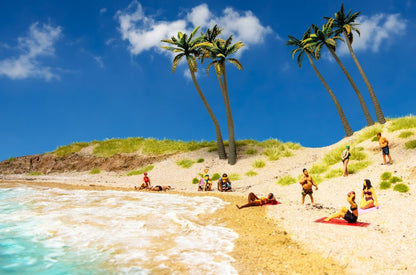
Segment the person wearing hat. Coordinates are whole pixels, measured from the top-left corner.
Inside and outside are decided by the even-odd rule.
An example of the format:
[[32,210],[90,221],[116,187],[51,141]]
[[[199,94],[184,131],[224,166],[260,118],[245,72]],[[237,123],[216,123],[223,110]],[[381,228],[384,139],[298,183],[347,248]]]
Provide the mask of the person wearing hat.
[[218,183],[218,190],[221,192],[231,192],[232,190],[231,185],[231,181],[229,179],[227,174],[225,173],[219,178]]
[[348,168],[349,159],[351,155],[350,151],[350,147],[351,146],[347,145],[345,150],[342,152],[341,156],[343,164],[343,175],[344,177],[348,176],[348,171],[347,166]]

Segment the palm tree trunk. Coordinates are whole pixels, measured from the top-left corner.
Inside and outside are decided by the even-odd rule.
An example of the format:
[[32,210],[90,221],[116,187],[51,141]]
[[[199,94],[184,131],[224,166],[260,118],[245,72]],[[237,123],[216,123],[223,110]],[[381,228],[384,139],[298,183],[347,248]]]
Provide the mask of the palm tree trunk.
[[235,139],[234,126],[229,97],[228,86],[227,81],[225,64],[223,64],[223,74],[222,72],[224,84],[223,82],[224,90],[225,92],[222,94],[226,97],[224,97],[224,101],[226,110],[227,121],[229,140],[229,155],[228,162],[230,165],[234,165],[237,161],[237,151]]
[[329,94],[335,105],[342,123],[345,132],[347,137],[353,135],[353,131],[351,128],[339,102],[327,83],[322,76],[316,67],[312,59],[309,54],[305,51],[306,54],[315,72]]
[[201,99],[211,118],[213,122],[215,129],[216,133],[217,145],[219,157],[221,159],[225,159],[227,158],[221,132],[220,126],[208,102],[203,94],[197,81],[194,73],[191,68],[191,67],[188,62],[188,64],[194,85]]
[[363,98],[362,95],[357,86],[349,74],[345,67],[341,61],[335,53],[335,52],[332,48],[327,45],[327,47],[334,58],[343,71],[354,90],[359,100],[360,104],[365,116],[366,122],[367,120],[367,125],[370,126],[374,124],[374,122],[371,116]]
[[356,65],[362,77],[369,92],[375,111],[377,120],[380,124],[384,124],[386,121],[380,105],[373,89],[369,81],[360,64],[352,48],[350,40],[349,41],[348,36],[344,29],[344,35],[346,42],[348,48],[352,57],[354,62]]

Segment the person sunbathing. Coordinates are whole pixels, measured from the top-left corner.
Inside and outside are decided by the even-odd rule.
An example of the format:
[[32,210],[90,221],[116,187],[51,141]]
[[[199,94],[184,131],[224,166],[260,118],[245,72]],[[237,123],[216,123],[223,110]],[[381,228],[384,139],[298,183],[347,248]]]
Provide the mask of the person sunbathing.
[[324,221],[328,221],[335,218],[341,218],[345,219],[348,223],[356,223],[358,218],[358,207],[355,201],[355,193],[356,192],[352,191],[347,194],[347,200],[350,204],[350,209],[345,208],[347,207],[342,207],[342,209],[338,212],[324,219]]
[[156,186],[148,188],[149,191],[164,191],[170,190],[174,189],[170,186],[164,186],[156,185]]
[[375,193],[374,189],[371,184],[371,181],[367,179],[365,179],[363,185],[363,189],[361,194],[360,207],[362,209],[367,209],[373,207],[377,207],[378,205],[377,197]]
[[247,207],[256,206],[260,206],[271,203],[277,203],[277,201],[274,196],[273,193],[269,193],[267,197],[268,198],[264,197],[258,198],[254,193],[250,192],[248,195],[248,203],[244,205],[240,206],[236,205],[237,208],[239,209]]

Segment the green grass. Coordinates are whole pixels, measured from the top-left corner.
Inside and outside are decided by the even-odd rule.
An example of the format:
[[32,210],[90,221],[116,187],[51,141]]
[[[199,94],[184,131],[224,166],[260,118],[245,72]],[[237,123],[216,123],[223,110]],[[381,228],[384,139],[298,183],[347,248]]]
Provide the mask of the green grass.
[[210,149],[209,147],[207,151],[210,152],[218,151],[218,148],[216,147],[210,147]]
[[389,180],[390,182],[391,183],[395,183],[404,181],[402,179],[396,176],[394,176]]
[[253,164],[253,167],[256,168],[262,168],[266,166],[266,163],[264,161],[260,160],[256,160]]
[[414,133],[413,131],[403,131],[397,136],[400,138],[405,139],[415,134]]
[[311,169],[307,170],[312,174],[320,174],[325,172],[329,169],[329,165],[328,165],[324,163],[319,163],[314,165],[313,165]]
[[339,177],[343,175],[343,171],[340,169],[333,169],[331,170],[327,173],[326,173],[324,177],[327,179],[332,178]]
[[34,172],[33,172],[28,175],[36,176],[41,175],[42,175],[42,173],[38,171]]
[[196,184],[199,183],[200,180],[199,179],[195,177],[195,178],[192,179],[192,184]]
[[404,193],[409,191],[409,189],[408,185],[400,183],[401,184],[396,184],[393,189],[395,191]]
[[390,188],[391,187],[391,183],[387,181],[382,181],[380,184],[380,189],[385,190]]
[[292,176],[287,175],[282,177],[276,182],[280,185],[285,186],[293,184],[297,182],[298,182],[296,178],[292,177]]
[[10,158],[6,161],[12,162],[18,159],[16,157],[12,157]]
[[388,131],[391,132],[404,129],[416,128],[416,116],[409,115],[409,116],[404,117],[395,119],[391,119],[391,123],[389,127],[388,126]]
[[241,146],[256,145],[260,142],[252,139],[246,139],[244,140],[237,140],[236,142],[236,146]]
[[376,136],[372,138],[371,141],[373,142],[377,142],[378,141],[378,137]]
[[182,167],[183,168],[190,168],[195,162],[195,161],[187,159],[184,159],[176,162],[178,166]]
[[260,142],[258,145],[264,148],[263,154],[267,156],[269,160],[273,161],[276,160],[280,159],[282,157],[288,157],[293,155],[294,154],[290,151],[292,150],[296,150],[302,147],[297,143],[290,142],[284,143],[276,139],[271,139]]
[[199,163],[203,163],[205,160],[202,158],[199,159],[195,162]]
[[236,173],[233,173],[228,176],[231,182],[232,181],[236,181],[241,179],[240,175]]
[[213,181],[217,180],[221,177],[219,173],[214,173],[211,179]]
[[324,178],[319,174],[314,174],[310,173],[313,179],[316,184],[319,184],[324,181]]
[[390,179],[392,177],[392,173],[390,172],[385,172],[380,176],[381,180],[385,181]]
[[147,166],[142,168],[138,170],[130,171],[131,172],[127,173],[127,176],[139,175],[145,173],[143,172],[148,172],[152,170],[154,167],[153,165],[149,165]]
[[258,153],[258,151],[257,150],[253,148],[251,148],[247,149],[244,153],[247,155],[254,155]]
[[254,171],[249,171],[244,174],[249,177],[250,177],[258,175],[258,173]]
[[54,153],[58,156],[61,157],[69,155],[72,153],[74,153],[78,152],[82,149],[89,146],[90,144],[86,142],[77,142],[69,145],[63,146],[57,148]]
[[377,133],[382,132],[384,126],[377,123],[375,125],[368,127],[365,128],[359,135],[354,143],[357,144],[358,144],[366,140],[373,140],[374,137],[376,137]]
[[348,165],[348,171],[351,175],[352,174],[359,172],[359,171],[364,169],[368,167],[368,166],[372,164],[372,162],[368,161],[360,161],[356,162],[353,162]]
[[416,140],[412,140],[407,142],[406,142],[404,146],[406,149],[415,149],[416,147]]
[[96,168],[94,168],[88,173],[91,174],[99,174],[101,172],[100,169]]

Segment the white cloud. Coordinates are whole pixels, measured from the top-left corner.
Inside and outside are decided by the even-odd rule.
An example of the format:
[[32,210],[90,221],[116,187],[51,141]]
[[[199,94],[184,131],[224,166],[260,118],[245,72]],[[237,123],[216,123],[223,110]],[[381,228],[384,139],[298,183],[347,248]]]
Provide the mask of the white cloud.
[[[355,52],[360,51],[365,51],[378,52],[382,46],[390,44],[394,37],[402,35],[406,28],[406,20],[400,17],[400,14],[378,14],[370,17],[362,16],[358,22],[361,25],[358,25],[361,35],[354,33],[353,48]],[[341,55],[349,54],[347,47],[342,43],[337,51]]]
[[54,44],[61,35],[61,27],[55,27],[45,24],[41,26],[36,22],[30,26],[29,33],[26,37],[19,37],[17,48],[21,53],[19,56],[5,59],[0,61],[0,76],[3,75],[13,79],[22,79],[30,77],[43,78],[47,80],[54,78],[60,78],[52,72],[54,71],[50,67],[42,65],[38,58],[45,56],[53,56],[55,51]]
[[99,10],[99,14],[100,12],[102,14],[107,12],[107,8],[102,8]]
[[96,62],[100,68],[104,68],[104,64],[103,59],[101,56],[93,56],[93,58]]
[[221,16],[214,15],[209,9],[207,4],[202,4],[195,7],[181,19],[174,21],[157,21],[149,16],[145,15],[141,4],[136,0],[134,0],[126,10],[117,12],[116,17],[119,22],[119,29],[122,35],[122,39],[129,41],[129,50],[134,55],[140,54],[144,51],[154,49],[158,49],[161,44],[160,40],[168,38],[180,31],[189,33],[197,26],[201,26],[201,31],[212,27],[217,24],[224,29],[222,36],[227,37],[232,34],[234,42],[241,41],[247,46],[262,43],[267,34],[273,33],[272,28],[262,26],[259,20],[251,11],[247,11],[241,14],[231,8],[227,8],[223,11]]

